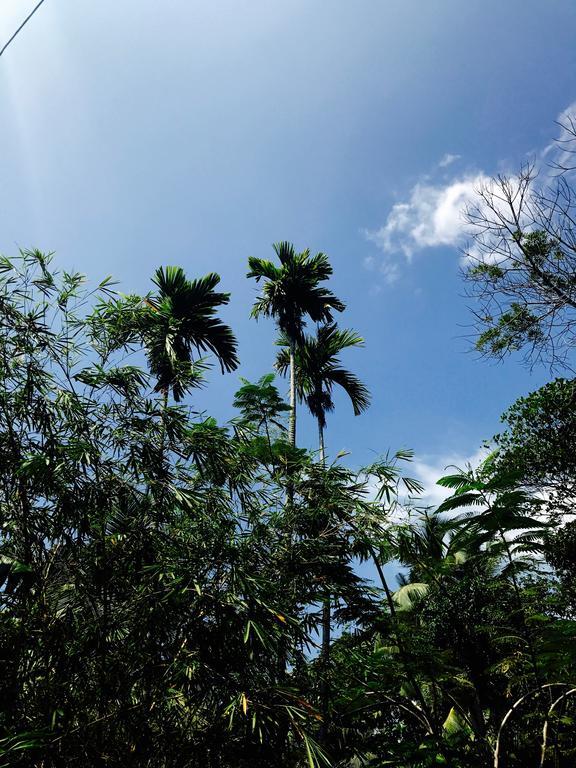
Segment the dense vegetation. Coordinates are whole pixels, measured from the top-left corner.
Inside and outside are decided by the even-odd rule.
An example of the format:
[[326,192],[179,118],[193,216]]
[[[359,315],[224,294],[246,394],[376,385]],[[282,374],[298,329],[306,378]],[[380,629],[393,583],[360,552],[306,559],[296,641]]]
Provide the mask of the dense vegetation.
[[[339,359],[347,349],[362,346],[361,336],[334,323],[346,306],[327,288],[332,269],[327,257],[277,244],[277,262],[251,258],[248,272],[261,289],[252,314],[273,319],[279,330],[277,371],[290,377],[290,405],[283,402],[272,374],[242,385],[235,397],[236,417],[225,426],[192,410],[213,361],[226,373],[239,367],[234,334],[217,316],[229,295],[217,291],[218,275],[190,281],[179,267],[159,268],[148,296],[118,295],[108,280],[89,293],[81,275],[55,271],[49,257],[35,251],[0,260],[0,603],[0,766],[205,766],[209,768],[284,766],[498,766],[505,768],[572,766],[576,758],[573,697],[576,692],[576,527],[571,514],[575,465],[574,382],[562,378],[515,404],[504,416],[506,426],[483,465],[456,471],[439,481],[452,493],[437,510],[418,507],[419,483],[409,478],[410,451],[398,451],[354,472],[328,455],[323,438],[336,387],[343,388],[356,415],[369,408],[368,389]],[[534,236],[513,230],[511,244],[540,265],[550,257],[552,234]],[[503,314],[481,345],[518,348],[518,316]],[[298,448],[296,410],[299,402],[317,422],[320,437],[317,452]],[[501,281],[493,263],[472,266],[471,280]],[[358,577],[358,561],[371,561],[374,582]],[[397,584],[388,582],[384,565],[401,563]],[[523,335],[533,344],[536,319]]]

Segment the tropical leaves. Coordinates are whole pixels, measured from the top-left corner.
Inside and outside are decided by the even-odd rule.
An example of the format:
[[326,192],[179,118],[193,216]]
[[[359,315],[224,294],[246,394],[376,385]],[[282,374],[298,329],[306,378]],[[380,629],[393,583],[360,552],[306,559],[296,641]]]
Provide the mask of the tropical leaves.
[[274,250],[280,262],[280,266],[276,266],[272,262],[250,256],[248,277],[263,282],[262,292],[255,302],[251,314],[256,319],[261,316],[270,317],[276,320],[279,330],[292,340],[301,340],[307,315],[313,322],[331,322],[334,311],[341,312],[346,308],[343,302],[321,284],[332,276],[332,268],[326,255],[322,253],[312,255],[309,250],[298,253],[292,244],[285,242],[274,243]]
[[171,389],[176,401],[181,400],[188,389],[199,385],[207,363],[202,359],[193,361],[191,351],[212,352],[216,357],[223,372],[235,370],[238,366],[237,343],[231,329],[216,316],[217,309],[229,302],[229,294],[214,291],[221,279],[217,274],[211,273],[202,278],[190,281],[180,267],[159,267],[152,281],[158,286],[158,293],[144,300],[145,308],[140,321],[140,327],[145,343],[150,369],[157,379],[156,390],[161,392]]
[[[310,412],[318,421],[321,428],[326,428],[326,414],[334,409],[332,393],[337,385],[348,395],[355,415],[360,415],[370,405],[370,394],[365,385],[352,373],[341,367],[339,355],[346,348],[363,346],[364,340],[353,330],[340,330],[334,323],[320,326],[315,336],[304,336],[296,346],[295,357],[296,389],[298,398],[306,403]],[[278,343],[282,348],[277,356],[275,367],[284,376],[290,367],[289,342],[287,336],[281,336]]]
[[282,419],[285,414],[290,412],[290,408],[281,397],[274,383],[274,374],[266,374],[254,384],[241,377],[242,387],[236,392],[233,404],[236,409],[240,411],[243,423],[254,425],[257,430],[263,429],[269,433],[272,426],[281,432],[285,431],[286,427]]
[[453,495],[440,504],[436,511],[437,515],[464,510],[461,515],[451,518],[450,527],[460,531],[460,535],[474,539],[474,547],[484,545],[499,537],[500,543],[511,555],[516,551],[535,550],[542,547],[550,525],[536,516],[543,502],[529,495],[522,489],[515,486],[517,475],[488,474],[492,465],[492,456],[488,458],[476,473],[472,471],[447,476],[440,479],[437,484],[455,489]]
[[[524,484],[525,475],[492,456],[477,469],[454,470],[439,482],[454,493],[436,510],[419,510],[415,497],[423,486],[401,470],[414,456],[407,449],[383,456],[357,472],[338,461],[326,465],[285,439],[287,411],[271,373],[253,382],[243,379],[234,403],[239,415],[226,425],[183,404],[166,406],[169,392],[178,400],[198,384],[212,354],[230,371],[238,364],[234,337],[218,316],[228,301],[214,274],[191,282],[178,267],[158,270],[150,296],[117,296],[107,279],[90,294],[81,275],[53,272],[48,255],[26,251],[19,260],[0,258],[0,664],[0,766],[138,765],[147,768],[204,765],[208,768],[364,766],[491,768],[496,757],[509,768],[573,763],[576,656],[574,525],[568,523],[554,536],[539,503]],[[338,329],[325,315],[316,334],[293,346],[297,393],[314,413],[329,413],[336,385],[345,389],[357,413],[367,405],[367,394],[355,377],[342,378],[341,351],[363,344],[356,332]],[[261,282],[279,279],[293,268],[309,270],[312,308],[329,270],[325,258],[299,254],[283,243],[277,249],[279,264],[258,265]],[[279,368],[285,371],[291,356],[281,346]]]
[[248,277],[264,281],[261,295],[256,299],[250,315],[257,319],[261,316],[271,317],[276,321],[279,331],[287,338],[290,350],[290,366],[291,370],[289,440],[292,445],[296,446],[296,388],[294,379],[295,373],[295,348],[302,340],[307,317],[316,322],[331,322],[335,311],[342,312],[345,308],[345,304],[321,284],[331,276],[332,268],[326,255],[321,252],[313,256],[308,249],[298,254],[289,242],[281,242],[273,245],[281,266],[250,256]]

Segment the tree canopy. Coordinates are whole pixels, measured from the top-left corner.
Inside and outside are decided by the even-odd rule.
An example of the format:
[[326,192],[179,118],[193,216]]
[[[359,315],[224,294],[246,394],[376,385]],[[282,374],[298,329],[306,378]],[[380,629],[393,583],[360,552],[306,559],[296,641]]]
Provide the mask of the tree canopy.
[[[109,766],[240,768],[323,766],[382,768],[571,766],[576,755],[574,730],[576,658],[574,525],[570,518],[572,382],[561,380],[515,404],[504,416],[509,429],[499,437],[496,451],[479,467],[454,471],[439,481],[451,494],[438,509],[423,508],[417,497],[423,487],[409,473],[410,450],[386,454],[355,470],[333,457],[296,445],[287,428],[292,409],[282,398],[270,372],[254,383],[243,378],[234,400],[236,416],[224,425],[197,411],[198,382],[208,377],[208,355],[214,355],[225,373],[239,364],[233,332],[217,317],[229,294],[217,292],[218,275],[190,279],[177,266],[158,269],[149,295],[119,295],[109,277],[90,290],[83,275],[58,270],[52,258],[38,251],[24,251],[15,259],[0,258],[0,683],[0,766],[40,767]],[[292,365],[295,388],[317,419],[332,408],[332,386],[343,386],[359,415],[368,405],[369,391],[340,361],[340,354],[362,342],[358,334],[335,328],[331,312],[345,307],[322,283],[332,274],[326,255],[315,257],[278,245],[279,267],[251,260],[251,273],[268,281],[256,312],[274,316],[293,353],[280,366]],[[280,289],[292,269],[305,271],[308,299],[291,308],[292,293]],[[564,490],[562,515],[547,515],[542,490]],[[302,329],[306,313],[312,321],[329,322],[308,338]],[[357,563],[369,563],[373,578],[361,577]],[[399,572],[390,582],[390,564]]]
[[576,338],[576,254],[575,201],[570,172],[559,175],[539,175],[534,165],[528,163],[515,176],[500,175],[483,183],[478,191],[477,201],[469,206],[466,217],[472,241],[465,253],[464,276],[469,295],[475,300],[476,350],[500,359],[511,352],[522,352],[526,361],[531,364],[542,362],[554,368],[570,366],[571,354]]

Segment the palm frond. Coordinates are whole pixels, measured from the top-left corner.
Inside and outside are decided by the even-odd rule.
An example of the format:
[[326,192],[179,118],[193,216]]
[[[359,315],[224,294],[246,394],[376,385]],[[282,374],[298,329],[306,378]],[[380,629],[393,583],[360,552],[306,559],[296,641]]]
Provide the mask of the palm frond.
[[428,584],[420,582],[412,582],[402,586],[394,594],[394,600],[398,607],[404,610],[410,610],[421,600],[428,594],[430,588]]
[[370,406],[370,393],[364,384],[353,374],[341,368],[334,368],[327,378],[328,382],[339,385],[347,394],[353,407],[354,414],[359,415]]
[[261,279],[265,278],[269,280],[274,281],[278,279],[280,275],[280,271],[271,261],[262,259],[255,257],[249,257],[248,261],[250,270],[247,274],[247,278],[255,278],[257,282]]
[[157,295],[146,300],[141,323],[150,369],[157,379],[156,391],[172,391],[176,401],[181,400],[187,391],[201,382],[201,372],[207,368],[204,361],[192,361],[192,351],[212,352],[218,359],[222,372],[235,370],[239,364],[236,339],[231,329],[216,316],[217,309],[229,303],[229,294],[215,291],[221,279],[217,273],[210,273],[198,279],[189,281],[181,267],[167,266],[156,270],[153,281],[159,290]]
[[471,491],[451,496],[439,505],[436,510],[438,514],[448,511],[451,511],[470,506],[481,506],[485,504],[485,500],[480,494]]

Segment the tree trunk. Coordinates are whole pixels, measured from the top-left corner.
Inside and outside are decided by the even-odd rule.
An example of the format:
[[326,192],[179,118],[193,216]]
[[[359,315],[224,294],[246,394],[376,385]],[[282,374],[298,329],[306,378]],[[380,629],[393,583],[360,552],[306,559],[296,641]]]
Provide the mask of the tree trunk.
[[160,443],[161,453],[162,459],[163,457],[165,436],[166,434],[166,416],[168,408],[169,396],[169,387],[165,387],[163,391],[163,402],[162,415],[161,438]]
[[289,430],[289,441],[293,448],[296,446],[296,397],[295,374],[295,340],[291,338],[290,343],[290,407]]
[[320,672],[321,676],[320,685],[320,704],[322,719],[322,725],[320,731],[320,743],[327,747],[327,739],[330,725],[329,718],[330,692],[330,658],[331,636],[331,605],[330,594],[328,591],[323,601],[322,618],[322,639]]
[[319,436],[319,451],[320,461],[323,467],[326,463],[325,456],[324,431],[324,430],[319,420],[318,424]]
[[[294,534],[294,524],[292,518],[294,503],[294,487],[292,462],[289,462],[287,469],[286,486],[286,511],[288,519],[287,539],[288,559],[289,563],[288,572],[292,572],[293,562]],[[289,347],[290,361],[290,408],[288,437],[291,447],[296,447],[296,410],[295,373],[295,340],[291,338]],[[287,680],[289,649],[289,639],[284,635],[280,641],[278,655],[278,679],[280,686],[286,686]],[[289,731],[289,725],[286,719],[279,728],[277,744],[277,750],[281,753],[285,752]],[[292,574],[292,585],[289,580],[285,582],[287,595],[291,591],[292,595],[288,610],[291,613],[295,613],[294,609],[296,602],[296,585]]]
[[[322,725],[320,729],[320,744],[327,746],[329,727],[330,681],[330,656],[331,634],[331,599],[330,592],[327,591],[323,601],[322,614],[322,631],[320,672],[321,676],[320,687],[320,704],[322,719]],[[324,433],[322,423],[318,419],[319,443],[319,447],[320,461],[323,468],[325,465],[325,456]]]

